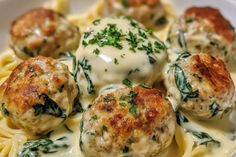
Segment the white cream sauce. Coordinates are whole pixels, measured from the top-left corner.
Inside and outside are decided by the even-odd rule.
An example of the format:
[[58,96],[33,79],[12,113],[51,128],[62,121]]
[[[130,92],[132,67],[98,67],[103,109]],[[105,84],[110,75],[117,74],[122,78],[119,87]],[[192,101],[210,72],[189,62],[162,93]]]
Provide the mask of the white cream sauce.
[[[155,37],[151,35],[141,26],[133,27],[130,20],[123,18],[119,18],[115,19],[111,18],[105,18],[98,22],[96,26],[92,26],[86,31],[92,33],[87,37],[82,37],[80,47],[77,52],[77,56],[80,62],[85,58],[87,59],[89,65],[91,65],[91,70],[89,73],[90,78],[95,86],[97,92],[104,86],[110,84],[117,84],[121,83],[126,78],[138,83],[142,82],[148,85],[153,84],[158,78],[162,78],[162,68],[166,61],[167,56],[166,52],[162,50],[158,53],[154,52],[148,56],[146,50],[138,49],[144,45],[152,44],[154,50],[154,43],[157,42],[161,44],[163,43]],[[89,44],[84,47],[83,42],[88,42],[96,36],[98,32],[101,33],[105,28],[107,29],[110,24],[114,24],[117,28],[118,31],[122,33],[122,37],[121,37],[119,42],[122,47],[120,49],[114,46],[110,45],[98,46],[98,44]],[[130,42],[127,41],[130,32],[137,36],[138,40],[142,40],[135,48],[135,52],[131,51]],[[82,93],[86,93],[87,87],[88,85],[85,80],[85,76],[81,73],[78,78],[79,82],[80,81]],[[147,39],[142,38],[139,34],[139,30],[147,36]],[[155,59],[155,63],[151,64],[149,60],[149,56],[153,57]],[[98,48],[99,54],[95,54],[94,51]]]

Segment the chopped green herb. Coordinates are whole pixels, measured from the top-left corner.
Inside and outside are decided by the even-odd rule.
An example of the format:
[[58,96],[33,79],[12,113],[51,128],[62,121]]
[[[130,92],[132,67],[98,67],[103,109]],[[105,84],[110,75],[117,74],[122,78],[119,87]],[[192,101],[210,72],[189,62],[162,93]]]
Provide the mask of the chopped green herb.
[[134,52],[136,52],[135,48],[137,48],[139,42],[137,36],[137,35],[130,31],[129,30],[128,37],[125,39],[127,40],[129,45],[131,46],[130,49],[131,50]]
[[89,32],[84,32],[84,39],[86,39],[91,35],[92,31],[87,31]]
[[93,120],[97,120],[98,118],[98,116],[96,115],[94,115],[90,118]]
[[165,44],[164,43],[155,41],[154,43],[155,51],[155,52],[159,53],[159,50],[166,50],[167,49]]
[[40,100],[41,98],[44,102],[43,104],[39,104],[39,103],[34,105],[33,108],[34,108],[34,112],[35,116],[37,116],[43,114],[51,115],[57,117],[66,118],[66,115],[65,115],[63,110],[59,107],[55,101],[50,98],[49,97],[49,96],[45,94],[41,94],[43,95],[40,95]]
[[130,109],[129,107],[129,111],[133,116],[137,116],[138,115],[137,112],[137,105],[134,103],[132,103]]
[[3,115],[9,116],[8,115],[10,114],[6,107],[6,104],[4,103],[2,103],[2,107],[1,105],[2,109],[2,111]]
[[126,107],[126,103],[122,102],[120,102],[119,105],[123,107]]
[[83,39],[82,44],[85,48],[86,47],[88,46],[88,43],[84,40]]
[[123,47],[120,42],[123,35],[121,30],[118,30],[117,25],[115,24],[107,24],[107,27],[100,32],[98,32],[90,41],[89,39],[89,44],[96,44],[101,47],[108,46],[112,46],[118,49],[122,49]]
[[149,43],[146,45],[143,44],[142,47],[141,47],[137,49],[142,50],[146,51],[147,56],[148,55],[152,53],[153,53],[153,48],[151,42],[147,42]]
[[145,39],[147,39],[147,36],[145,32],[140,29],[139,28],[139,32],[138,30],[140,36]]
[[94,53],[97,55],[101,54],[100,53],[100,50],[96,48],[93,52]]
[[185,101],[185,103],[188,99],[189,98],[194,98],[198,97],[199,93],[199,91],[197,90],[193,91],[192,87],[188,82],[182,69],[179,65],[175,64],[174,67],[174,72],[176,85],[181,94],[181,100]]
[[122,83],[127,86],[130,87],[131,87],[133,86],[133,82],[126,78],[126,79],[123,80]]
[[114,58],[114,64],[119,64],[118,60],[116,59],[118,58]]
[[131,27],[132,26],[136,28],[140,28],[138,23],[131,19],[130,20]]
[[185,36],[183,31],[179,30],[178,41],[179,44],[181,48],[183,48],[185,51],[187,48],[186,41],[185,40]]

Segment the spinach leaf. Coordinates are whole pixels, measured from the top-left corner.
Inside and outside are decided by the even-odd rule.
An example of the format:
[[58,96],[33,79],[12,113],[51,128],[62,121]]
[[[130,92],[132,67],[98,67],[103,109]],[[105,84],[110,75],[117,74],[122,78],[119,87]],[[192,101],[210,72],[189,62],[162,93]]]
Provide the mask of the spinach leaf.
[[66,116],[63,111],[57,104],[55,101],[50,98],[49,97],[49,96],[45,94],[41,94],[43,95],[40,95],[40,100],[41,98],[44,102],[43,104],[39,104],[39,103],[34,105],[33,107],[35,112],[34,111],[35,116],[37,116],[41,114],[45,114],[50,115],[57,117],[65,118]]
[[79,70],[77,64],[75,55],[70,52],[68,52],[60,54],[61,58],[59,60],[63,61],[64,60],[71,59],[72,61],[72,70],[71,75],[73,76],[75,81],[77,80],[77,78],[76,80],[77,74]]
[[185,40],[185,36],[183,31],[179,30],[178,41],[179,44],[181,48],[183,48],[185,51],[187,48],[186,41]]
[[3,115],[9,116],[8,115],[10,114],[6,107],[6,104],[4,103],[2,103],[2,107],[1,105]]
[[36,140],[26,142],[23,146],[22,150],[19,152],[18,156],[21,157],[40,157],[41,152],[42,153],[46,154],[50,153],[54,153],[60,150],[61,149],[65,149],[69,147],[69,146],[66,141],[67,139],[67,137],[63,136],[63,137],[58,139],[54,141],[53,141],[48,138]]
[[220,109],[220,105],[218,103],[214,102],[210,105],[210,110],[212,114],[211,117],[213,117],[217,115],[221,110]]
[[177,111],[176,112],[176,120],[177,122],[180,126],[184,123],[186,123],[190,121],[181,113],[183,112]]
[[95,87],[88,73],[91,71],[91,65],[88,64],[88,60],[85,58],[84,57],[80,63],[79,61],[79,64],[82,68],[86,79],[88,83],[88,85],[87,90],[89,94],[95,94]]
[[183,52],[183,53],[179,55],[179,56],[176,60],[176,61],[180,61],[181,60],[189,57],[190,56],[192,55],[188,52]]
[[220,147],[221,143],[219,141],[215,140],[208,134],[204,132],[199,132],[191,130],[187,130],[187,132],[190,132],[193,136],[199,140],[198,143],[200,145],[205,145],[207,146],[211,144],[216,145],[218,147]]
[[197,91],[199,90],[193,91],[192,87],[188,82],[182,69],[178,64],[174,64],[174,72],[176,85],[181,94],[181,100],[187,102],[188,98],[194,98],[198,97],[199,93],[199,91]]

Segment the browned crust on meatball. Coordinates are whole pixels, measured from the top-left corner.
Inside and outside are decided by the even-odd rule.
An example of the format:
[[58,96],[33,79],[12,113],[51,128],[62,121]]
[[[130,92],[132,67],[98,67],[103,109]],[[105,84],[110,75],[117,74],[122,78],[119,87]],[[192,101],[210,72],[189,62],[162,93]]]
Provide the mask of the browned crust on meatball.
[[[4,93],[3,100],[7,105],[8,107],[12,107],[17,108],[19,112],[24,112],[31,108],[33,106],[38,103],[43,103],[43,100],[40,99],[40,95],[45,94],[49,94],[48,91],[49,93],[48,81],[46,81],[40,77],[39,76],[43,74],[53,72],[55,69],[54,65],[56,64],[56,60],[52,59],[53,58],[38,56],[40,57],[31,58],[26,60],[17,66],[6,81],[6,84],[3,84],[3,89],[5,85],[6,87]],[[60,86],[64,83],[63,80],[61,80],[59,76],[54,75],[54,76],[51,81],[52,81]],[[44,70],[39,64],[43,64]],[[10,102],[15,102],[13,103]]]
[[[57,16],[60,15],[52,10],[43,8],[38,8],[29,11],[24,14],[16,19],[16,20],[12,22],[10,32],[12,38],[17,39],[23,38],[29,34],[32,33],[33,30],[31,30],[38,27],[40,28],[44,28],[42,32],[44,33],[44,35],[48,36],[52,34],[56,31],[56,28]],[[46,26],[46,23],[49,19],[51,23],[49,26]],[[52,21],[55,21],[54,25],[53,23],[52,25]]]
[[155,7],[159,2],[160,4],[160,0],[128,0],[128,2],[130,6],[137,7],[144,4],[148,5],[150,7]]
[[226,39],[231,42],[235,40],[236,34],[235,36],[235,31],[233,27],[229,21],[223,16],[219,10],[211,7],[191,7],[185,11],[185,15],[192,15],[198,17],[196,18],[200,18],[208,20],[213,26],[214,31],[219,34],[223,36]]
[[[151,134],[154,128],[168,115],[172,112],[171,107],[168,101],[162,98],[162,94],[158,90],[154,89],[147,89],[139,86],[131,88],[130,90],[125,89],[115,93],[111,93],[106,96],[102,96],[95,101],[95,105],[96,111],[102,114],[107,115],[102,118],[103,125],[107,127],[109,131],[113,132],[113,135],[118,137],[119,141],[126,141],[132,134],[133,130],[138,130],[142,132],[147,134]],[[126,95],[131,91],[137,95],[133,97],[133,101],[137,106],[137,116],[133,115],[130,111],[131,102],[125,106],[121,106],[121,97],[128,96]],[[127,93],[124,95],[122,94]]]
[[206,81],[211,85],[212,89],[217,92],[222,92],[229,91],[229,89],[233,89],[234,88],[234,84],[230,75],[230,74],[226,68],[225,64],[224,63],[221,59],[216,59],[216,58],[205,53],[200,53],[202,54],[195,55],[191,57],[189,62],[191,63],[191,71],[195,72]]

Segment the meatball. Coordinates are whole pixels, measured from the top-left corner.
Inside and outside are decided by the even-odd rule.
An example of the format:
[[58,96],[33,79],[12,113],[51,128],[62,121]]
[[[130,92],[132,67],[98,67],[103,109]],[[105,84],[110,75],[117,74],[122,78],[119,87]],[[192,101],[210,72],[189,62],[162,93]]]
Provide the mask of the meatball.
[[120,84],[123,80],[127,78],[135,83],[144,83],[150,86],[155,82],[163,79],[163,68],[167,61],[166,45],[162,42],[140,24],[133,20],[122,17],[117,18],[106,18],[94,21],[92,26],[84,33],[78,50],[77,55],[80,65],[80,74],[78,74],[78,82],[80,82],[80,88],[83,94],[91,95],[99,92],[100,89],[106,85],[111,84]]
[[10,31],[11,39],[11,46],[15,52],[17,56],[23,59],[30,57],[40,56],[39,55],[43,56],[56,58],[62,53],[70,51],[75,51],[79,44],[80,37],[80,33],[78,27],[71,24],[60,14],[52,10],[41,8],[31,10],[19,17],[12,23]]
[[51,58],[41,57],[27,59],[16,67],[13,71],[10,76],[2,86],[3,86],[1,93],[3,93],[1,103],[2,110],[6,119],[13,124],[25,130],[30,135],[42,135],[54,129],[65,121],[68,116],[72,111],[73,105],[74,100],[78,93],[78,88],[77,90],[76,84],[67,67],[67,66]]
[[205,120],[214,119],[219,119],[226,115],[232,111],[234,107],[234,101],[235,87],[229,72],[226,68],[224,62],[220,59],[218,59],[206,53],[200,53],[195,55],[191,55],[188,53],[182,53],[179,57],[174,64],[171,65],[166,75],[165,84],[168,92],[167,96],[173,104],[178,106],[184,111],[199,119]]
[[165,11],[163,6],[160,1],[161,0],[108,0],[105,4],[104,11],[104,15],[115,16],[119,16],[121,15],[131,17],[149,27],[158,26],[165,24],[167,21],[165,17]]
[[173,136],[175,132],[175,116],[172,108],[170,104],[166,99],[162,98],[161,93],[155,89],[149,89],[138,86],[130,88],[123,88],[105,95],[101,95],[96,99],[92,105],[83,115],[81,126],[80,147],[84,154],[88,157],[118,156],[125,156],[148,157],[155,156],[160,152],[171,144]]
[[209,7],[193,7],[186,10],[184,14],[177,19],[170,30],[169,35],[169,40],[172,45],[171,53],[175,53],[179,54],[187,50],[192,53],[200,53],[198,52],[206,53],[206,52],[215,57],[222,59],[228,66],[231,62],[235,62],[236,48],[236,38],[235,30],[228,20],[221,14],[219,10]]

